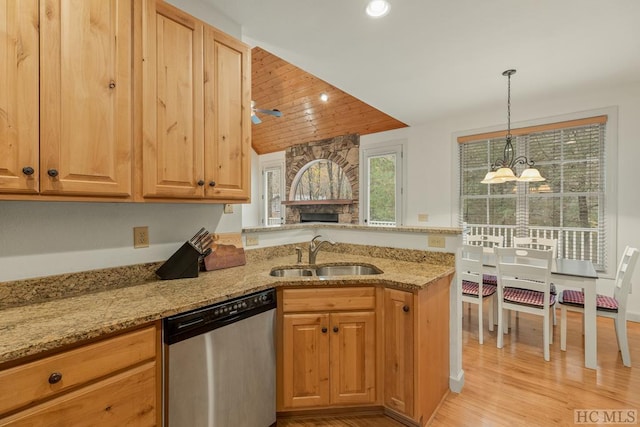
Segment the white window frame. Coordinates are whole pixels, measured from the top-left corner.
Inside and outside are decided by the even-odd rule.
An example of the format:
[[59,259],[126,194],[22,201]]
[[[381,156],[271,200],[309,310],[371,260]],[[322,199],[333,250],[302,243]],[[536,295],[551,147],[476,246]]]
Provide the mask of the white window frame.
[[268,209],[266,195],[267,192],[266,187],[267,183],[266,176],[266,171],[280,169],[280,175],[281,179],[280,186],[282,190],[282,199],[286,198],[285,179],[285,160],[271,160],[260,162],[260,190],[259,199],[260,206],[259,210],[260,214],[260,224],[264,226],[278,226],[284,224],[286,214],[284,205],[281,205],[281,209],[282,215],[280,224],[275,224],[269,225],[267,215]]
[[368,224],[369,200],[369,158],[390,154],[395,154],[397,159],[396,166],[396,226],[400,226],[404,225],[405,200],[404,196],[407,179],[407,140],[395,140],[386,142],[368,145],[361,148],[360,163],[362,167],[360,169],[360,187],[361,201],[359,219],[361,224]]
[[[599,278],[613,279],[615,275],[618,261],[617,244],[618,240],[617,231],[617,185],[618,143],[618,106],[611,106],[590,110],[548,117],[527,121],[512,123],[512,129],[587,118],[602,115],[608,115],[605,145],[605,197],[604,206],[606,242],[605,256],[606,260],[606,270],[599,272]],[[452,153],[451,178],[455,188],[454,207],[452,211],[452,224],[461,224],[460,211],[460,182],[458,178],[460,173],[460,160],[459,149],[457,140],[460,137],[505,129],[503,125],[452,133],[451,145]]]

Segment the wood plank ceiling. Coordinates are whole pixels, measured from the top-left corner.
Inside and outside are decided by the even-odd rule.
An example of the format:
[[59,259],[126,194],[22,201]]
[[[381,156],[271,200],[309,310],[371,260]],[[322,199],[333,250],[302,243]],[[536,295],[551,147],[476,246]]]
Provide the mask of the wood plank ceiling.
[[[282,117],[276,117],[265,114],[257,113],[262,123],[252,125],[252,145],[257,154],[262,154],[285,150],[289,146],[350,134],[364,135],[408,126],[307,72],[256,46],[252,51],[252,95],[256,108],[267,109],[279,109],[282,113]],[[320,96],[323,92],[329,97],[327,102],[320,101]]]

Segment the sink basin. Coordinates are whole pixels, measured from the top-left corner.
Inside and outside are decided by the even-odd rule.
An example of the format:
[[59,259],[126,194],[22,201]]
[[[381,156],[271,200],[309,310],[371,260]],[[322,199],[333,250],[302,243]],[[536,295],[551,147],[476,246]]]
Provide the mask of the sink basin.
[[321,266],[316,269],[316,275],[325,277],[330,276],[355,275],[366,275],[381,274],[382,271],[373,266],[363,265],[324,265],[326,266]]
[[276,268],[271,270],[270,275],[278,277],[298,277],[313,276],[315,272],[313,269],[307,268],[297,268]]

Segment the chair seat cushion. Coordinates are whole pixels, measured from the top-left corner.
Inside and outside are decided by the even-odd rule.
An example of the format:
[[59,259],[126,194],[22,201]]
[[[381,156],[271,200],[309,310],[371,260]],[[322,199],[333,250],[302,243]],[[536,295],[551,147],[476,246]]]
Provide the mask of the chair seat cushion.
[[[543,303],[544,293],[527,289],[513,288],[504,288],[504,300],[508,302],[536,307],[542,307]],[[556,295],[550,294],[550,306],[554,305],[556,301]]]
[[[580,307],[584,307],[584,294],[582,291],[574,290],[564,290],[561,295],[559,302],[562,304]],[[618,311],[618,302],[613,298],[608,296],[597,294],[596,299],[597,310],[616,312]]]
[[[462,282],[462,292],[464,295],[473,296],[477,297],[479,293],[479,288],[478,283],[473,282],[464,280]],[[483,298],[493,295],[496,291],[496,286],[490,285],[483,285]]]
[[483,285],[497,285],[497,276],[493,275],[485,274],[483,274]]

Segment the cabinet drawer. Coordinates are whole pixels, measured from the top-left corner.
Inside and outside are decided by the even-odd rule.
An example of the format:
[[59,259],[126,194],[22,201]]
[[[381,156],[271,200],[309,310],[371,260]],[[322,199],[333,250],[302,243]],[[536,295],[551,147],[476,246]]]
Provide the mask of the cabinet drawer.
[[156,408],[155,396],[156,384],[155,373],[156,369],[155,362],[149,362],[140,366],[130,369],[118,374],[17,413],[5,419],[0,419],[0,426],[62,427],[81,426],[91,425],[95,427],[128,426],[150,427],[156,425]]
[[[156,357],[156,330],[154,326],[135,331],[50,356],[39,360],[14,367],[0,372],[0,414],[17,409],[23,406],[63,392],[71,388],[96,379],[130,366]],[[54,373],[61,374],[59,381],[50,384]]]
[[375,309],[375,287],[347,287],[345,288],[323,288],[287,289],[283,290],[283,312],[335,311]]

